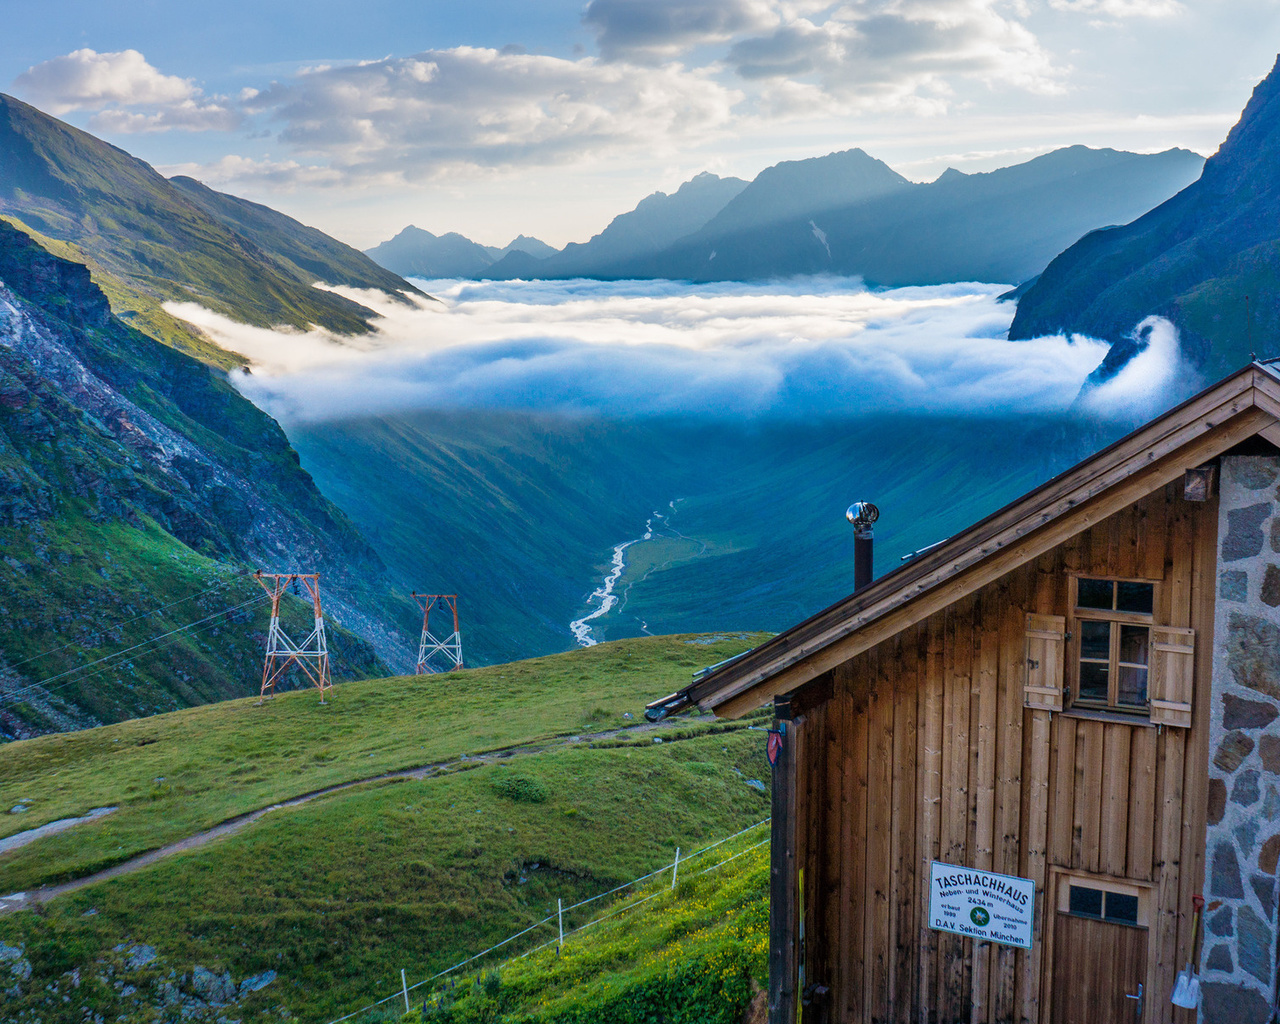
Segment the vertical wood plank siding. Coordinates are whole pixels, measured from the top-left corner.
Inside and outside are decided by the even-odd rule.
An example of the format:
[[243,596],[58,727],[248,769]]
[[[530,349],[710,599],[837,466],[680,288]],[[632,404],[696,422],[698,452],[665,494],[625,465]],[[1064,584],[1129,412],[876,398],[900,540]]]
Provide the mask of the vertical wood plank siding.
[[[1182,501],[1179,480],[831,672],[831,699],[806,712],[803,758],[797,766],[797,832],[806,883],[807,980],[812,993],[805,1020],[837,1022],[1045,1022],[1049,1020],[1053,964],[1051,899],[1056,870],[1074,870],[1146,883],[1152,892],[1147,1021],[1172,1024],[1170,987],[1189,948],[1189,898],[1203,872],[1209,683],[1216,523],[1216,504]],[[1156,622],[1196,629],[1194,716],[1190,730],[1082,718],[1023,707],[1025,614],[1066,615],[1071,573],[1163,580],[1157,592]],[[1036,940],[1031,952],[967,939],[927,928],[927,877],[934,859],[1033,878],[1037,887]]]

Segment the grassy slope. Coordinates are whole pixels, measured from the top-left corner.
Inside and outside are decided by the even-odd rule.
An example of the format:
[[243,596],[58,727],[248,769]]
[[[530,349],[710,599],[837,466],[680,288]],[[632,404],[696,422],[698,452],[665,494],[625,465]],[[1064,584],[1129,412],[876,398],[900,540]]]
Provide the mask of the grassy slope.
[[683,876],[672,892],[665,874],[599,914],[585,930],[569,937],[559,955],[552,948],[465,976],[443,978],[413,1000],[423,1005],[404,1017],[406,1023],[490,1024],[497,1013],[510,1024],[650,1024],[655,1018],[681,1024],[737,1024],[767,979],[769,857],[765,830],[755,830],[682,865]]
[[[12,627],[4,632],[2,649],[9,664],[30,679],[46,680],[53,713],[67,714],[76,723],[84,713],[99,721],[120,721],[258,691],[269,609],[265,595],[243,568],[197,554],[152,522],[97,521],[74,501],[33,536],[0,529],[6,556],[0,563],[0,614]],[[364,643],[330,622],[328,635],[334,679],[364,678],[378,670],[378,663]],[[11,716],[33,727],[47,729],[51,722],[39,689],[19,683],[16,691],[0,691],[0,716]],[[289,594],[285,600],[281,621],[292,636],[306,635],[311,608]],[[81,667],[105,658],[111,659],[84,671]],[[204,619],[194,630],[174,631]],[[113,657],[128,648],[136,649],[126,657]]]
[[[0,94],[0,210],[45,235],[73,244],[96,264],[94,269],[120,282],[114,298],[128,300],[131,291],[158,301],[194,301],[239,321],[264,326],[283,324],[305,329],[312,322],[343,333],[364,333],[372,313],[356,303],[312,286],[289,256],[277,260],[267,238],[261,244],[211,214],[145,163],[20,101]],[[152,308],[120,311],[155,316]]]
[[244,365],[246,361],[242,356],[225,350],[216,345],[201,332],[163,309],[162,300],[132,285],[123,277],[109,271],[88,251],[77,244],[59,239],[39,231],[16,215],[0,215],[0,219],[26,233],[52,254],[88,267],[93,281],[106,295],[113,311],[120,319],[153,338],[177,350],[226,371]]
[[359,288],[378,289],[392,293],[403,291],[422,294],[419,290],[394,273],[380,266],[361,252],[321,232],[268,207],[213,190],[190,177],[179,176],[169,180],[171,185],[211,216],[252,241],[303,281],[346,285]]
[[[619,745],[568,744],[499,764],[430,779],[363,786],[268,816],[244,832],[135,874],[63,897],[41,911],[0,918],[0,941],[21,945],[33,966],[33,981],[11,1005],[17,1020],[27,1011],[45,1022],[81,1020],[84,1006],[107,1017],[148,1018],[112,985],[103,964],[121,965],[121,944],[149,943],[163,961],[126,979],[152,1000],[171,971],[186,973],[196,964],[241,978],[272,968],[282,977],[234,1009],[238,1020],[279,1019],[279,1007],[306,1021],[326,1020],[390,991],[401,966],[423,978],[542,918],[561,896],[568,904],[668,863],[677,845],[689,850],[767,816],[768,796],[745,782],[768,777],[761,738],[752,732],[714,733],[693,725],[684,740],[655,745],[647,735]],[[104,820],[47,838],[0,859],[0,892],[106,862],[219,818],[328,783],[521,740],[623,725],[622,712],[688,679],[690,669],[744,647],[745,643],[690,644],[680,637],[627,641],[562,656],[429,679],[384,680],[340,685],[333,705],[320,709],[309,694],[291,694],[260,710],[238,701],[79,733],[10,744],[1,801],[34,797],[32,812],[4,820],[6,832],[115,801],[122,809]],[[44,991],[79,967],[83,983],[66,1005]],[[543,794],[540,803],[511,799],[513,777]]]
[[[692,645],[677,637],[631,641],[546,658],[443,675],[352,682],[338,686],[333,704],[322,708],[307,690],[284,695],[260,709],[246,698],[74,733],[58,734],[8,744],[0,787],[0,806],[8,808],[24,797],[34,800],[28,814],[0,818],[0,837],[102,806],[119,805],[121,809],[98,824],[52,836],[0,859],[0,891],[6,892],[87,873],[256,808],[340,782],[540,738],[622,726],[624,710],[637,715],[645,702],[687,683],[691,671],[745,649],[750,642],[734,640]],[[152,783],[160,776],[166,780],[161,792]]]

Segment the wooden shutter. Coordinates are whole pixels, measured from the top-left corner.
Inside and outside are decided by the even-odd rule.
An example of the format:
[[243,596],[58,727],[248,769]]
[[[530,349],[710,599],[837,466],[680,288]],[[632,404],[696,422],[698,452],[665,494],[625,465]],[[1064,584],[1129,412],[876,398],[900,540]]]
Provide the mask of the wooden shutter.
[[1148,692],[1150,707],[1150,718],[1153,724],[1187,728],[1191,726],[1194,667],[1195,630],[1188,628],[1158,626],[1152,628],[1152,650],[1149,667]]
[[1026,707],[1038,710],[1061,711],[1063,707],[1065,640],[1065,618],[1061,616],[1033,614],[1026,615],[1026,644],[1024,702]]

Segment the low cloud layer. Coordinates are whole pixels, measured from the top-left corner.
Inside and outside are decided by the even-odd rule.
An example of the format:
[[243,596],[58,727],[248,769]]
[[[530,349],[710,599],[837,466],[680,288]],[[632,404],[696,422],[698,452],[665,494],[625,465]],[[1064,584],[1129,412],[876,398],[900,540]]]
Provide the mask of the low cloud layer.
[[[1066,410],[1108,347],[1100,341],[1051,337],[1021,343],[1005,340],[1013,306],[996,301],[999,285],[957,285],[869,292],[857,280],[822,278],[768,285],[734,284],[694,286],[670,282],[423,283],[443,301],[405,308],[364,292],[346,292],[385,314],[375,335],[351,341],[322,333],[272,331],[239,325],[192,304],[167,307],[254,361],[252,375],[234,374],[236,385],[256,403],[286,422],[314,422],[421,409],[527,409],[627,417],[687,415],[727,418],[833,416],[879,411],[986,413]],[[1116,389],[1117,415],[1129,416],[1144,384],[1157,401],[1167,369],[1154,358],[1134,369],[1133,380]],[[1090,410],[1108,415],[1106,395],[1099,394]]]
[[1133,333],[1143,347],[1111,379],[1101,384],[1089,386],[1080,396],[1079,407],[1089,413],[1139,421],[1149,416],[1151,412],[1168,407],[1170,396],[1177,395],[1179,384],[1186,391],[1198,376],[1183,358],[1178,330],[1170,320],[1157,316],[1148,316],[1138,324]]

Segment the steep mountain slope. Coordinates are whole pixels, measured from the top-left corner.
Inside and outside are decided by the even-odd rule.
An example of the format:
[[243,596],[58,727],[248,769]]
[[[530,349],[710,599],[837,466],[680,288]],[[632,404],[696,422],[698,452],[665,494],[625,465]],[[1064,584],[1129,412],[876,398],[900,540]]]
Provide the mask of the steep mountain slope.
[[407,291],[423,294],[397,275],[383,268],[359,251],[319,231],[268,207],[211,189],[191,177],[177,176],[168,180],[172,185],[213,218],[247,239],[302,281],[380,290],[392,294]]
[[[405,665],[413,627],[409,609],[391,596],[382,565],[341,513],[320,495],[277,424],[241,397],[223,374],[138,332],[116,318],[85,267],[52,256],[15,228],[0,221],[0,549],[0,614],[11,628],[0,630],[0,738],[154,712],[256,690],[264,620],[248,570],[258,565],[270,571],[312,567],[322,573],[332,613],[373,639],[382,655]],[[381,664],[370,645],[335,629],[335,670],[340,674],[370,674]],[[199,621],[201,630],[173,631]],[[138,645],[127,661],[117,654]]]
[[570,243],[561,251],[534,264],[523,254],[514,254],[488,268],[483,276],[495,279],[536,277],[544,279],[594,275],[607,272],[617,262],[658,253],[680,238],[696,230],[717,215],[749,185],[738,178],[723,178],[705,172],[684,183],[672,195],[658,191],[643,199],[633,210],[615,217],[605,229],[585,243]]
[[1148,314],[1168,317],[1180,330],[1183,349],[1210,379],[1244,364],[1255,346],[1262,354],[1273,354],[1280,329],[1280,130],[1280,60],[1267,78],[1257,86],[1241,117],[1216,154],[1208,160],[1199,179],[1166,202],[1128,225],[1091,233],[1060,254],[1021,298],[1009,337],[1019,339],[1065,331],[1082,333],[1116,342],[1100,370],[1099,377],[1110,376],[1130,359],[1143,343],[1126,337]]
[[[328,283],[358,283],[343,268],[344,260],[310,258],[319,254],[314,234],[302,241],[302,233],[243,204],[200,194],[201,203],[192,200],[196,189],[177,187],[140,160],[11,97],[0,95],[0,214],[68,247],[61,254],[88,264],[120,316],[151,319],[171,341],[225,366],[229,360],[158,309],[165,300],[194,301],[242,322],[265,326],[283,324],[301,328],[313,323],[347,334],[367,331],[372,311],[338,295],[311,287],[316,275],[304,262],[324,264]],[[251,227],[261,244],[209,212],[202,204],[215,205]],[[271,247],[292,232],[296,237],[275,256]],[[388,283],[389,287],[408,290],[409,285]]]
[[[1151,156],[1073,146],[1012,167],[970,176],[951,169],[931,184],[894,183],[885,176],[875,179],[882,193],[835,205],[833,192],[795,181],[783,215],[775,215],[766,201],[757,203],[766,213],[752,216],[754,183],[708,225],[653,258],[614,266],[608,276],[662,277],[695,280],[744,280],[796,274],[829,273],[860,275],[876,285],[929,284],[969,280],[1018,282],[1036,274],[1067,244],[1091,229],[1145,212],[1193,179],[1203,163],[1198,155],[1178,149]],[[803,163],[788,170],[788,181],[800,179]]]

